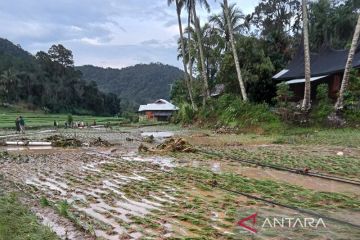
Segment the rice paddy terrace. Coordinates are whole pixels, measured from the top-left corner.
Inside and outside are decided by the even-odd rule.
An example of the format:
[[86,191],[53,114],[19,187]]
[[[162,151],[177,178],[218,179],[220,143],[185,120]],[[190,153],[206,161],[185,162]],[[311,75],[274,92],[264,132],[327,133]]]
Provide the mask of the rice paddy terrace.
[[[32,148],[25,146],[1,146],[0,174],[2,178],[1,188],[8,192],[15,192],[22,203],[30,208],[42,224],[48,226],[61,239],[251,239],[360,239],[360,186],[273,169],[237,161],[243,159],[309,171],[358,181],[360,176],[360,145],[356,144],[360,139],[356,134],[339,132],[336,145],[323,141],[325,133],[315,133],[310,136],[273,136],[218,134],[210,131],[194,129],[181,129],[176,126],[158,126],[154,127],[103,129],[70,129],[53,132],[31,130],[28,135],[3,137],[5,140],[44,141],[59,136],[65,139],[77,139],[82,146]],[[183,138],[193,151],[158,150],[157,146],[172,137]],[[239,225],[239,221],[256,213],[256,224],[251,220],[244,223],[250,230]],[[154,151],[138,152],[139,145],[144,145]],[[314,218],[315,222],[310,226],[306,219]],[[352,138],[352,146],[347,144],[348,137]],[[9,131],[0,133],[3,136],[9,135]],[[298,137],[302,139],[301,144],[297,143]],[[291,138],[292,144],[286,141]],[[323,224],[318,222],[321,217]]]

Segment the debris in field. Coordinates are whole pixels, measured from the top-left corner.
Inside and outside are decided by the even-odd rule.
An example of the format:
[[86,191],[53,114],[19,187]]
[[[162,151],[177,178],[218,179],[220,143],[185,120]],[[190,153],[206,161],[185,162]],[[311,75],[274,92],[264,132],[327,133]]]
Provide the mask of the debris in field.
[[308,174],[310,170],[310,168],[305,167],[304,169],[300,169],[296,170],[297,173],[302,174]]
[[340,151],[338,152],[337,153],[338,156],[343,156],[345,154],[341,151]]
[[149,147],[145,146],[144,144],[140,144],[140,145],[138,149],[139,152],[149,152],[150,151]]
[[134,141],[134,139],[127,137],[126,136],[126,141],[130,142]]
[[103,147],[108,147],[113,145],[109,142],[105,140],[104,140],[100,137],[98,137],[98,138],[90,142],[90,146]]
[[152,152],[156,153],[167,152],[194,152],[197,150],[191,146],[188,142],[181,138],[173,139],[175,138],[170,138],[163,143],[159,145],[155,148],[150,148],[142,144],[139,147],[139,151],[142,152]]
[[154,141],[155,140],[153,135],[149,135],[151,136],[147,136],[143,137],[143,141],[149,143],[153,143]]
[[67,138],[63,136],[59,135],[54,135],[47,138],[46,139],[46,140],[51,142],[53,147],[80,147],[82,146],[82,142],[79,140],[75,138]]
[[229,134],[236,133],[237,131],[237,129],[232,128],[224,126],[221,127],[215,130],[215,133],[218,134]]

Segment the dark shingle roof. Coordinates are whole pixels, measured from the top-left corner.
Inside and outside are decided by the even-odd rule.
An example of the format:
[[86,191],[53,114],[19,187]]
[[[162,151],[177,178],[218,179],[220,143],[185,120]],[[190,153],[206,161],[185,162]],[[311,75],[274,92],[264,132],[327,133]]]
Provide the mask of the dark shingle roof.
[[[325,75],[329,75],[335,73],[344,71],[349,50],[336,50],[329,48],[323,48],[317,53],[311,53],[311,76],[314,77]],[[287,80],[300,78],[304,78],[304,56],[303,51],[301,48],[285,70],[289,70],[282,74],[278,74],[273,77],[276,80]],[[360,68],[360,47],[358,47],[354,56],[353,65],[354,68]]]

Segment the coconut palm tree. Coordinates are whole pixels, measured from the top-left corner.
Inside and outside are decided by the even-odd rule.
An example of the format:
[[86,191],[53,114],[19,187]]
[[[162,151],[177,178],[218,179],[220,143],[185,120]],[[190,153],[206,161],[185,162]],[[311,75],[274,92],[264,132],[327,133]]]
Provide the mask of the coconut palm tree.
[[307,6],[307,2],[306,0],[302,0],[302,6],[303,22],[304,54],[305,76],[304,97],[303,102],[301,108],[302,111],[307,112],[310,110],[311,106],[311,84],[310,77],[311,79],[310,58],[309,42],[308,29],[308,23]]
[[[178,24],[180,37],[180,41],[182,53],[183,56],[185,56],[185,45],[184,41],[182,24],[181,17],[181,13],[184,6],[184,0],[168,0],[168,5],[170,5],[174,2],[175,2],[177,15],[178,20]],[[188,91],[189,96],[191,103],[193,109],[196,110],[197,108],[194,101],[193,97],[191,81],[190,82],[190,77],[192,77],[188,72],[186,61],[185,57],[183,57],[183,66],[185,74],[185,80]]]
[[340,92],[339,90],[339,95],[335,105],[335,110],[338,111],[343,109],[344,105],[344,94],[348,87],[350,71],[352,67],[352,64],[355,51],[357,47],[358,39],[359,41],[360,29],[360,16],[359,14],[357,23],[353,37],[347,60],[343,77]]
[[236,70],[240,88],[243,100],[247,102],[247,96],[245,86],[242,78],[239,60],[236,48],[236,43],[234,37],[233,30],[233,26],[231,17],[231,13],[228,5],[228,1],[224,0],[223,3],[223,9],[225,14],[226,20],[226,26],[228,30],[229,39],[231,44],[231,47],[233,54]]
[[201,75],[203,80],[204,90],[204,94],[203,105],[205,105],[206,101],[210,96],[210,92],[208,84],[208,80],[206,68],[204,52],[202,38],[201,33],[200,20],[198,16],[197,17],[196,4],[197,2],[201,5],[205,7],[205,8],[208,12],[210,11],[210,7],[207,1],[205,0],[188,0],[187,5],[188,10],[191,15],[192,22],[194,23],[196,35],[197,35],[197,40],[200,57]]
[[[201,27],[201,34],[203,45],[204,54],[206,66],[206,73],[209,80],[209,84],[214,81],[215,75],[218,68],[219,70],[220,64],[221,54],[224,48],[224,42],[222,38],[218,33],[218,31],[209,24],[206,24]],[[198,48],[197,39],[197,35],[193,27],[185,28],[185,34],[190,34],[190,40],[185,38],[184,43],[185,41],[186,62],[191,66],[196,63],[197,69],[201,69],[200,53]],[[183,57],[180,44],[180,39],[178,42],[178,58]],[[189,71],[192,71],[192,67],[189,67]]]
[[[222,9],[223,9],[221,13],[213,15],[209,18],[209,22],[215,25],[219,34],[225,41],[225,52],[226,50],[227,52],[230,47],[230,37],[227,25],[227,22],[224,9],[224,4],[221,4]],[[245,15],[242,12],[242,11],[237,8],[236,9],[236,4],[229,4],[229,9],[232,27],[234,35],[237,33],[241,32],[247,27],[246,25],[241,23],[241,20],[245,19]]]

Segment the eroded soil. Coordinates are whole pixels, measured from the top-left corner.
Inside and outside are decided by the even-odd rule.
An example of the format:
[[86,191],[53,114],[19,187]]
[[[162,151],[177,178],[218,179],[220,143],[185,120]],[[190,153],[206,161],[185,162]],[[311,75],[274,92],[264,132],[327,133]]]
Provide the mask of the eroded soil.
[[[275,201],[291,203],[290,199],[297,199],[296,206],[356,224],[360,224],[360,187],[247,165],[225,158],[211,156],[200,153],[183,153],[139,154],[137,150],[143,138],[152,135],[156,138],[153,143],[145,143],[152,147],[163,141],[163,137],[179,136],[184,137],[194,146],[200,149],[209,149],[253,158],[257,160],[270,161],[280,164],[294,165],[297,159],[306,159],[299,165],[312,163],[312,169],[321,172],[329,173],[329,168],[335,174],[342,177],[347,170],[360,162],[358,148],[326,146],[298,146],[283,144],[273,144],[274,137],[251,135],[222,135],[200,130],[162,127],[156,127],[116,129],[109,131],[102,129],[62,130],[56,133],[35,131],[24,137],[31,140],[42,140],[55,134],[77,138],[85,144],[80,148],[62,148],[30,149],[26,147],[1,147],[0,174],[15,187],[9,190],[22,192],[24,201],[37,215],[42,223],[50,226],[61,239],[137,239],[145,238],[162,239],[201,237],[208,239],[360,239],[360,229],[326,220],[326,227],[306,228],[300,226],[288,227],[261,228],[261,223],[268,217],[309,217],[292,210],[265,203],[220,189],[217,184],[226,184],[230,178],[243,180],[256,189],[247,191],[259,197],[268,197]],[[253,234],[237,225],[239,220],[256,212],[258,216],[257,233]],[[86,144],[99,137],[110,142],[112,147],[90,147]],[[219,178],[205,178],[201,171],[218,174]],[[359,174],[352,171],[349,177],[358,178]],[[301,200],[314,204],[301,206]],[[15,136],[6,136],[6,139],[19,139]],[[267,183],[277,187],[267,189]],[[343,151],[342,157],[336,154]],[[293,187],[280,187],[286,184]],[[330,167],[324,166],[328,162]]]

